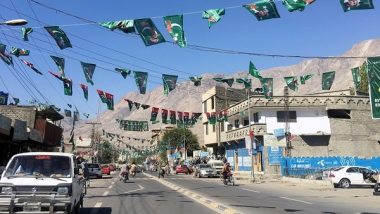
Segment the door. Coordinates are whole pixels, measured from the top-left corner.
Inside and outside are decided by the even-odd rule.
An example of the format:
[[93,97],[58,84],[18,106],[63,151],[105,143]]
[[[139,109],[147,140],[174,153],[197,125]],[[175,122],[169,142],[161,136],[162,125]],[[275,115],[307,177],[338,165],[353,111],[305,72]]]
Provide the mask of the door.
[[364,180],[363,179],[363,175],[359,168],[357,167],[351,167],[346,170],[346,171],[347,178],[352,182],[350,183],[354,185],[363,184]]

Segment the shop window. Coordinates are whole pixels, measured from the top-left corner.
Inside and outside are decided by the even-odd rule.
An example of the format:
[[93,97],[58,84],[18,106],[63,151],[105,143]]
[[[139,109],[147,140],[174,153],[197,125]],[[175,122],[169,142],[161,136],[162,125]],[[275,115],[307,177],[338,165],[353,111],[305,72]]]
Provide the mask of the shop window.
[[[288,111],[289,115],[288,122],[297,122],[297,116],[296,111]],[[285,112],[283,111],[277,111],[277,122],[286,122],[285,119]]]
[[258,113],[254,113],[253,116],[254,123],[258,123],[259,121],[259,113],[257,112]]
[[351,119],[350,110],[338,109],[329,109],[328,111],[327,109],[328,118],[332,118],[345,119]]
[[234,124],[235,128],[239,128],[240,123],[239,119],[236,119],[234,122]]

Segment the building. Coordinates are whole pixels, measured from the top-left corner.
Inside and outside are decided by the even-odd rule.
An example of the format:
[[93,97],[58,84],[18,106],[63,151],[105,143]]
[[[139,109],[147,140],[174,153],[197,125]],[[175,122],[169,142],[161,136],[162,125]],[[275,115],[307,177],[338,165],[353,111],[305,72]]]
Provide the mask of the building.
[[55,109],[49,106],[44,108],[38,108],[34,106],[0,105],[0,157],[1,165],[5,164],[12,155],[22,152],[33,151],[57,151],[61,145],[62,133],[63,131],[61,127],[57,124],[59,120],[63,119],[63,116],[58,113]]
[[[337,93],[319,94],[300,96],[275,96],[271,100],[259,95],[254,95],[247,99],[232,105],[228,109],[228,120],[220,130],[220,147],[224,147],[228,161],[234,166],[235,170],[251,172],[253,163],[255,173],[280,174],[281,157],[285,156],[298,157],[337,156],[350,156],[371,157],[380,155],[380,121],[372,120],[369,96],[350,96],[348,91],[341,91]],[[205,132],[205,143],[215,143],[211,139]],[[250,144],[249,129],[254,137],[254,143]],[[253,153],[253,162],[250,158]]]

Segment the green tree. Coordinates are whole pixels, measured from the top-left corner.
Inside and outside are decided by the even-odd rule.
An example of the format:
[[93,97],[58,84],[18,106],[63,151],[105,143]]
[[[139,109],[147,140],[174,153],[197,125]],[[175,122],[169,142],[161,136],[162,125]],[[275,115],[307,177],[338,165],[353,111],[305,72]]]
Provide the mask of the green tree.
[[357,91],[363,93],[368,93],[368,82],[367,69],[367,65],[365,61],[359,68],[359,72],[360,78],[359,89],[358,87]]
[[119,155],[120,151],[118,151],[116,147],[108,141],[106,140],[107,141],[103,141],[103,143],[101,145],[101,151],[100,162],[103,163],[109,163],[114,162]]

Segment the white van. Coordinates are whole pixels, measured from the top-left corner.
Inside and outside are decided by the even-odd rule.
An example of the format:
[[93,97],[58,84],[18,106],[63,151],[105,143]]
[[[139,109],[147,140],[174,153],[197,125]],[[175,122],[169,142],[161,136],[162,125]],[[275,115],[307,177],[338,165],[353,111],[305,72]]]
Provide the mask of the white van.
[[206,163],[210,165],[211,165],[212,168],[217,176],[221,176],[220,175],[222,172],[224,164],[223,161],[219,160],[211,160]]

